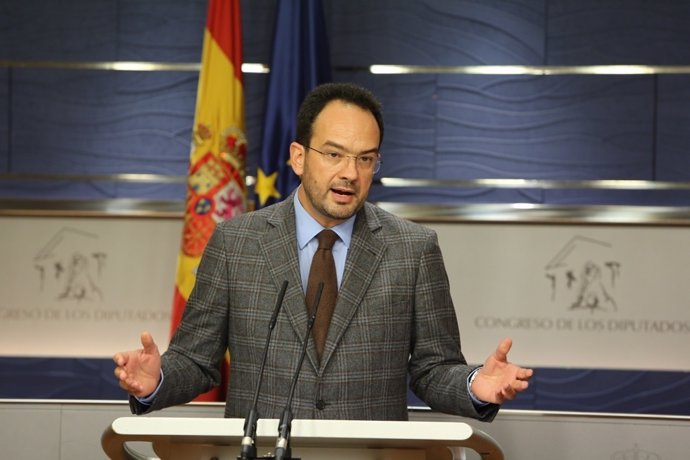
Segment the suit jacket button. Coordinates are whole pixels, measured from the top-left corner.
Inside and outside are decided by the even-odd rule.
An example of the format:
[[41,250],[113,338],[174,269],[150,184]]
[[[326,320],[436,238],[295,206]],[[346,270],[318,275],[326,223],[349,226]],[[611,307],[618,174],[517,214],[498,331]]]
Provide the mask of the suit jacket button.
[[324,401],[321,399],[316,402],[316,407],[318,410],[322,410],[325,409],[326,405],[325,401]]

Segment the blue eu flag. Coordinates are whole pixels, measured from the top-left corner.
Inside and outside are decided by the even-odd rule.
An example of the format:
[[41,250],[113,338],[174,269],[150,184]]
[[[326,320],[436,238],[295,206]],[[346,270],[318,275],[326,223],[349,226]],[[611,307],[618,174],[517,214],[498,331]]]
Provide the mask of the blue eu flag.
[[293,172],[289,164],[289,145],[296,137],[296,115],[300,104],[308,92],[316,86],[331,80],[329,49],[321,0],[279,0],[278,7],[271,64],[266,99],[265,115],[255,191],[257,208],[262,207],[281,200],[289,195],[299,183],[299,179]]

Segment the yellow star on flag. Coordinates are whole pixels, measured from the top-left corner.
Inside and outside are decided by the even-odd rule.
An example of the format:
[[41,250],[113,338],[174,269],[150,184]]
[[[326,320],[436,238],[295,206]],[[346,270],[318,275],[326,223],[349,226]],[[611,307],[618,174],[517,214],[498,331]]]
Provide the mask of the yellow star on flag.
[[255,187],[255,193],[259,198],[259,202],[261,206],[265,205],[269,198],[281,199],[281,195],[276,187],[276,183],[278,176],[278,171],[266,176],[263,170],[259,167],[257,175],[257,179]]

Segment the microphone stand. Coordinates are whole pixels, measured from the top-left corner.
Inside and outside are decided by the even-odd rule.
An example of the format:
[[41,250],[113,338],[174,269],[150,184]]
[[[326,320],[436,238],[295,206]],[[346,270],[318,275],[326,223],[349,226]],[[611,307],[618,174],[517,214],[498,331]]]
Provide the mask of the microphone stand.
[[281,416],[279,423],[279,431],[278,438],[276,443],[274,460],[302,460],[298,457],[292,457],[289,441],[293,416],[291,409],[292,400],[302,365],[306,355],[308,341],[314,324],[324,284],[322,281],[317,287],[312,314],[308,321],[306,334],[304,338],[302,351],[296,371],[292,381],[286,406]]
[[286,279],[282,284],[270,322],[262,359],[257,386],[256,387],[252,406],[245,420],[244,427],[244,435],[241,442],[241,448],[240,455],[237,460],[256,460],[256,430],[259,417],[257,406],[259,394],[272,333],[277,321],[277,317],[289,282]]

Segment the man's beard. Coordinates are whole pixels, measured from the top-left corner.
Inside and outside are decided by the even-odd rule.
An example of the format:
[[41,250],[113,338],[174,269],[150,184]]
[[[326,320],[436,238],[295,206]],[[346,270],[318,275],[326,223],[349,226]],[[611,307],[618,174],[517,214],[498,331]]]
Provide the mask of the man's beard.
[[[334,204],[330,207],[333,209],[326,209],[329,203],[328,196],[331,192],[333,186],[329,186],[326,190],[322,199],[321,199],[313,193],[313,189],[309,182],[303,180],[302,186],[308,199],[315,210],[322,215],[330,219],[339,220],[345,220],[355,215],[363,206],[365,199],[355,204],[354,208],[349,205],[342,205]],[[348,181],[346,187],[351,187]],[[339,185],[343,185],[342,181]]]

